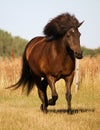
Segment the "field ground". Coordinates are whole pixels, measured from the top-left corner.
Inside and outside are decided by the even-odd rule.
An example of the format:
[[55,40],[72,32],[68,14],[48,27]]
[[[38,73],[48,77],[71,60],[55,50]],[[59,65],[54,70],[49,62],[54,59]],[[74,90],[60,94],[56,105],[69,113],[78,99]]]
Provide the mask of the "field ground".
[[[44,114],[40,111],[40,107],[39,109],[41,103],[38,96],[36,87],[34,89],[28,97],[27,97],[25,93],[21,93],[21,89],[19,89],[15,91],[5,90],[5,86],[6,87],[14,83],[18,80],[20,74],[21,66],[21,59],[10,60],[8,59],[0,59],[0,130],[100,130],[100,55],[99,57],[93,58],[84,58],[80,63],[80,87],[79,91],[75,94],[75,83],[73,83],[72,90],[72,115],[68,115],[67,110],[67,104],[65,98],[65,85],[63,80],[60,80],[60,81],[56,83],[56,86],[59,97],[56,106],[52,107],[48,107],[48,114]],[[48,97],[50,97],[50,90],[48,86]]]

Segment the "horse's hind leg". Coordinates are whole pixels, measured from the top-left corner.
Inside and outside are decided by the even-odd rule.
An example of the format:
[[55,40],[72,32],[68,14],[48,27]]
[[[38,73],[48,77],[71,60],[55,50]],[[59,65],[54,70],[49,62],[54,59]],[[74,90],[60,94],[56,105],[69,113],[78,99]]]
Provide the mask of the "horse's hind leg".
[[38,89],[38,94],[42,102],[41,109],[44,113],[48,113],[47,112],[48,101],[46,92],[48,83],[46,79],[43,79],[43,80],[37,83]]

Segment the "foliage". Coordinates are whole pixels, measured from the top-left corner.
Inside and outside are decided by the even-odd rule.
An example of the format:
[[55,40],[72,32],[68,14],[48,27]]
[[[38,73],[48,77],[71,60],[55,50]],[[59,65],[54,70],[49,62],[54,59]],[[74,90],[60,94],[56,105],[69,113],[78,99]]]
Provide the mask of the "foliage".
[[95,49],[91,49],[84,47],[82,47],[82,49],[84,56],[88,56],[93,57],[99,55],[100,55],[100,47],[99,47]]
[[[22,56],[22,54],[26,45],[28,42],[27,40],[23,39],[18,36],[15,37],[13,36],[9,33],[0,29],[0,56],[5,57],[9,57],[13,56],[17,57]],[[91,49],[84,47],[82,47],[82,49],[84,56],[88,56],[92,57],[95,56],[100,55],[100,47],[96,49]]]
[[27,42],[27,40],[23,39],[18,36],[14,37],[9,33],[5,31],[1,30],[0,31],[0,56],[7,57],[11,57],[12,55],[16,57],[21,56]]

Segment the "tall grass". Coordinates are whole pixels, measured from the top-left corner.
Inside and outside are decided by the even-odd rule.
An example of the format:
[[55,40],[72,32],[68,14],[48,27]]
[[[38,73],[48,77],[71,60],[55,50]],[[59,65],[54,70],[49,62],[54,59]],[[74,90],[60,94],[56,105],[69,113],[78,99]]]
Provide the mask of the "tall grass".
[[[19,89],[15,91],[5,90],[5,87],[9,86],[17,81],[20,75],[21,65],[21,58],[12,60],[13,59],[4,59],[0,58],[0,130],[99,130],[100,128],[100,86],[99,88],[100,82],[100,56],[93,58],[87,57],[81,60],[80,63],[80,74],[79,79],[80,85],[79,90],[77,94],[75,92],[75,82],[73,83],[72,88],[72,104],[73,114],[68,116],[67,111],[67,104],[65,98],[65,84],[63,80],[60,80],[60,81],[56,83],[56,86],[59,97],[56,106],[52,107],[48,107],[48,114],[43,114],[40,110],[39,108],[41,103],[38,96],[36,87],[32,92],[28,98],[25,94],[26,93],[21,94],[21,89]],[[48,97],[52,96],[51,95],[49,87],[48,88]]]

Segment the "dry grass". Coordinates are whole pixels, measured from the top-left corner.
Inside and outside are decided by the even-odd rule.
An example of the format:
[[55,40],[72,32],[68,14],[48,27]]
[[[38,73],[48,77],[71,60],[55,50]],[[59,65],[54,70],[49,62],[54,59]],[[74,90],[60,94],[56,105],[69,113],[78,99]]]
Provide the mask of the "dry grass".
[[[84,58],[80,63],[80,88],[77,94],[75,94],[75,84],[73,84],[72,89],[72,96],[73,94],[72,104],[73,114],[68,116],[67,111],[67,107],[65,97],[65,91],[63,79],[56,83],[56,87],[59,95],[59,99],[57,102],[56,106],[52,107],[48,107],[49,112],[47,113],[49,114],[44,114],[40,111],[39,107],[41,102],[40,101],[38,97],[37,91],[36,87],[32,92],[28,98],[25,94],[22,94],[20,89],[13,92],[9,90],[5,90],[4,88],[14,83],[18,80],[20,74],[21,66],[21,59],[10,60],[8,59],[0,59],[0,130],[99,130],[100,128],[100,86],[99,88],[100,82],[100,55],[99,57],[93,58]],[[48,94],[50,97],[50,89],[48,89]]]

